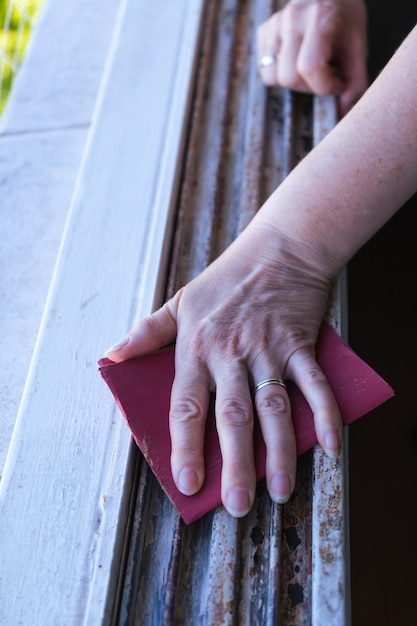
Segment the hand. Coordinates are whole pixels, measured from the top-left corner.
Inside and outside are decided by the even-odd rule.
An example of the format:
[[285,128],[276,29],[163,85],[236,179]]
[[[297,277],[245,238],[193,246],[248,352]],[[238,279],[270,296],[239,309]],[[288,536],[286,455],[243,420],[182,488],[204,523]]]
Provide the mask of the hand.
[[[222,501],[232,515],[239,517],[250,511],[255,495],[255,475],[252,438],[254,411],[251,389],[259,382],[268,378],[291,379],[298,385],[313,411],[318,440],[331,456],[336,456],[341,446],[342,424],[338,407],[328,384],[315,359],[315,343],[327,302],[329,281],[308,251],[269,228],[253,222],[227,251],[155,313],[137,324],[127,336],[107,353],[112,360],[119,361],[157,349],[176,340],[176,373],[171,395],[170,428],[172,443],[171,467],[175,483],[182,493],[190,495],[199,491],[204,479],[203,438],[210,391],[216,391],[215,411],[223,461],[222,480]],[[296,446],[289,401],[285,388],[271,384],[259,390],[255,397],[256,408],[267,450],[267,486],[273,501],[284,503],[294,490],[296,467]]]
[[319,95],[338,94],[341,117],[347,113],[367,88],[368,82],[366,64],[367,57],[366,8],[363,0],[291,0],[284,8],[274,14],[258,28],[257,35],[258,58],[271,63],[264,66],[260,65],[260,73],[265,84],[271,86],[276,85],[302,92],[309,92]]

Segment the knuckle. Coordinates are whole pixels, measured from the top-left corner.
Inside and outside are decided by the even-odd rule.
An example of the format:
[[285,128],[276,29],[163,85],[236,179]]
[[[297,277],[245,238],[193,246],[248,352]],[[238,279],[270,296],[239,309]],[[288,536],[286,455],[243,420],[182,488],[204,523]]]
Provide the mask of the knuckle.
[[321,71],[320,62],[316,56],[311,54],[301,54],[297,59],[297,70],[300,75],[304,77],[307,77],[320,72]]
[[223,424],[234,427],[251,427],[253,423],[253,417],[249,406],[237,399],[227,399],[217,407],[217,412],[218,418]]
[[283,21],[285,25],[285,28],[291,31],[298,29],[300,21],[300,15],[302,12],[302,7],[297,4],[288,3],[282,13]]
[[317,21],[323,21],[330,22],[332,27],[337,28],[342,27],[342,14],[340,10],[336,4],[332,1],[326,1],[318,3],[314,6]]
[[278,71],[278,81],[277,79],[278,84],[284,88],[289,89],[297,89],[299,81],[299,77],[298,73],[290,68],[285,68]]
[[237,460],[230,461],[228,464],[227,469],[229,476],[237,479],[241,483],[245,482],[251,484],[253,481],[253,472],[252,459],[245,458],[245,459],[241,461]]
[[256,403],[257,411],[263,414],[269,414],[279,418],[282,417],[287,416],[290,410],[290,406],[288,397],[286,394],[273,392],[266,389],[264,394],[260,395],[259,393],[256,399]]
[[169,300],[164,304],[162,308],[167,315],[171,320],[171,321],[175,321],[176,319],[176,311],[178,306],[178,302],[181,297],[181,293],[177,293],[175,297]]
[[266,23],[267,27],[269,28],[270,32],[274,33],[277,35],[279,34],[282,24],[282,11],[277,11],[272,15]]
[[328,384],[326,377],[320,368],[318,367],[313,367],[308,370],[305,374],[307,378],[307,383],[318,386],[323,386]]
[[183,398],[174,402],[173,402],[170,408],[170,423],[188,425],[196,427],[200,427],[205,421],[205,413],[202,405],[194,398]]
[[305,57],[298,60],[297,67],[298,74],[306,83],[310,85],[315,94],[321,96],[326,96],[335,92],[335,84],[331,81],[331,77],[329,75],[329,69],[326,63],[322,63],[319,59],[314,58]]
[[147,334],[148,334],[152,335],[158,331],[159,325],[155,315],[150,315],[146,317],[141,321],[142,330]]
[[192,459],[194,464],[196,459],[202,454],[202,450],[199,441],[191,441],[188,439],[182,440],[176,443],[175,448],[173,445],[172,454],[172,458],[179,463],[183,464],[188,459]]

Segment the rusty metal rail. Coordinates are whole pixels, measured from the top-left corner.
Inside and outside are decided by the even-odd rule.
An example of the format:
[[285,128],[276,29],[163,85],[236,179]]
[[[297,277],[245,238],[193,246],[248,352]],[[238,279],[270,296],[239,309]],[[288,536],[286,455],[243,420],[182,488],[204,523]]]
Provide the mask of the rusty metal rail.
[[[348,530],[346,502],[346,470],[343,459],[331,461],[318,448],[299,457],[296,491],[286,506],[272,504],[263,483],[259,483],[255,505],[249,515],[241,520],[234,520],[221,507],[190,526],[183,524],[141,457],[137,454],[131,514],[126,536],[124,566],[121,570],[113,621],[121,626],[157,624],[218,626],[224,624],[260,625],[264,626],[312,624],[318,626],[349,623]],[[335,122],[331,101],[323,101],[277,89],[264,89],[256,70],[255,27],[277,7],[267,0],[212,0],[207,2],[182,179],[179,188],[177,222],[173,241],[166,297],[194,277],[232,241],[251,219],[263,201]],[[343,276],[335,287],[329,320],[342,333],[343,281]]]

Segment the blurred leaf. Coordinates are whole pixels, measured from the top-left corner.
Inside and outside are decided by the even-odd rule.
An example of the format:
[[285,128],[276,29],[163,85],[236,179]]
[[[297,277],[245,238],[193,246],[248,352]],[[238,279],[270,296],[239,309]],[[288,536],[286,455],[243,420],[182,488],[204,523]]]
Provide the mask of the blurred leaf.
[[42,3],[42,0],[21,0],[18,5],[14,0],[0,0],[0,116],[3,110],[12,85],[14,74],[14,66],[21,62],[30,35],[31,25]]

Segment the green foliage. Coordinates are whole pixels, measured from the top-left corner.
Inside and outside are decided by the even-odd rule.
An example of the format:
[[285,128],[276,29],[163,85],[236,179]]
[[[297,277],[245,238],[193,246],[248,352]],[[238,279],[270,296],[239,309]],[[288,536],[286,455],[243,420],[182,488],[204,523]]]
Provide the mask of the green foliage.
[[19,64],[23,56],[30,34],[31,26],[43,0],[20,0],[19,5],[12,0],[0,0],[0,116],[4,108],[13,81],[14,73],[13,64]]
[[[22,12],[19,6],[17,6],[13,0],[0,0],[0,26],[3,27],[9,4],[11,8],[10,30],[17,30],[21,19],[22,19]],[[19,5],[24,6],[26,13],[32,18],[34,18],[41,4],[41,0],[22,0]]]

